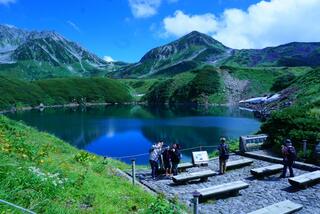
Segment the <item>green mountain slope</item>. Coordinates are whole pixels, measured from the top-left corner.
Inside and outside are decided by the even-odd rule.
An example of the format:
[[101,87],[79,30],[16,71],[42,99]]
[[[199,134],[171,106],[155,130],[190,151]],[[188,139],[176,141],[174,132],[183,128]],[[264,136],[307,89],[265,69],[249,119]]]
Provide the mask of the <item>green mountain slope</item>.
[[160,47],[155,48],[146,53],[141,59],[138,63],[133,64],[118,71],[114,73],[114,76],[119,77],[135,77],[148,76],[153,75],[159,73],[168,73],[168,71],[173,70],[175,74],[179,68],[181,72],[182,71],[187,71],[195,68],[195,66],[186,67],[185,64],[192,64],[192,60],[194,60],[194,63],[199,63],[218,60],[224,58],[226,54],[230,49],[225,46],[211,37],[207,35],[194,31],[179,39],[168,44]]
[[34,81],[30,82],[2,77],[0,75],[0,109],[9,109],[13,107],[38,106],[41,102],[45,105],[67,104],[77,102],[77,103],[88,102],[98,102],[117,103],[130,102],[132,99],[129,88],[123,84],[116,80],[104,78],[67,78],[43,80]]
[[[272,113],[271,117],[261,126],[261,131],[269,135],[269,140],[273,143],[275,151],[279,151],[283,141],[282,140],[286,138],[291,138],[293,141],[295,146],[301,149],[302,145],[301,144],[302,140],[307,140],[309,145],[307,157],[309,161],[313,161],[311,150],[315,144],[319,141],[320,137],[320,99],[319,95],[320,89],[320,69],[314,69],[301,76],[296,78],[286,90],[294,90],[297,92],[291,95],[294,102],[292,106]],[[302,153],[298,155],[302,158]]]
[[290,67],[303,66],[320,66],[320,43],[311,43],[295,42],[275,47],[270,47],[262,49],[233,50],[230,57],[224,62],[225,65],[240,66],[245,67],[268,66],[286,66]]
[[66,39],[54,31],[44,31],[40,32],[32,31],[26,31],[10,26],[0,25],[0,74],[9,77],[16,78],[21,78],[30,80],[57,77],[74,76],[86,77],[93,76],[102,76],[109,72],[113,71],[124,64],[119,63],[108,63],[83,48],[77,44]]
[[193,70],[190,72],[185,72],[177,75],[172,78],[167,78],[160,81],[153,85],[143,99],[150,104],[181,104],[185,103],[192,104],[200,104],[207,103],[211,102],[210,98],[214,96],[218,96],[219,98],[216,102],[222,103],[224,99],[224,95],[222,91],[220,76],[217,70],[210,66],[206,66],[200,69]]

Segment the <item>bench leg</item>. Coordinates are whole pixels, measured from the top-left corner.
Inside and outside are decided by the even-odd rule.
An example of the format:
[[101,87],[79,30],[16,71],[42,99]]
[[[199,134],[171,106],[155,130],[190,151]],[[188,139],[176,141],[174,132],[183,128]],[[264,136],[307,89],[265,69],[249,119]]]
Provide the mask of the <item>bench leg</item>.
[[233,196],[238,196],[239,194],[239,190],[234,191],[230,192],[230,195]]
[[204,177],[206,178],[201,178],[200,181],[203,182],[207,182],[208,181],[208,177]]

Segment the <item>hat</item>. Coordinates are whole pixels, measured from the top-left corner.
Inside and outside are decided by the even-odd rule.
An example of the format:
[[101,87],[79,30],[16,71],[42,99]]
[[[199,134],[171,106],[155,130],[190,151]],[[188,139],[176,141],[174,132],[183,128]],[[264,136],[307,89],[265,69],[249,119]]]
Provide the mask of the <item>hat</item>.
[[220,138],[220,142],[226,142],[226,138],[222,137]]
[[290,139],[286,139],[285,142],[285,144],[291,144],[292,143]]

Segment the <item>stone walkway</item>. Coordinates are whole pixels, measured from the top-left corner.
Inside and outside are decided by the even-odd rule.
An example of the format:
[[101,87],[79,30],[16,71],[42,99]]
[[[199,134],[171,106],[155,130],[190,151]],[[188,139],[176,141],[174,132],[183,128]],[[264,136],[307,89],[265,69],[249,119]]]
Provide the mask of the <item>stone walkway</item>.
[[[303,209],[296,213],[303,214],[313,213],[312,214],[320,213],[320,184],[308,188],[303,190],[296,189],[290,186],[287,179],[280,179],[279,174],[268,177],[262,180],[258,180],[253,178],[250,173],[250,169],[269,165],[273,164],[271,163],[259,160],[254,160],[254,163],[250,166],[229,171],[224,175],[220,175],[209,178],[208,182],[192,182],[185,185],[174,185],[171,179],[163,177],[155,181],[151,179],[149,171],[141,170],[137,171],[137,177],[143,184],[156,191],[164,194],[168,197],[176,197],[181,201],[191,206],[192,193],[197,189],[205,188],[210,186],[217,185],[234,181],[241,180],[249,184],[249,188],[240,191],[238,196],[222,199],[214,200],[210,200],[200,204],[199,209],[200,213],[216,213],[229,214],[236,213],[238,214],[247,213],[261,208],[287,199],[303,205]],[[216,171],[218,168],[218,160],[211,160],[208,167],[194,168],[189,169],[189,172],[203,170],[208,168]],[[295,174],[299,175],[307,172],[306,171],[295,169]],[[236,160],[243,157],[235,155],[230,157],[230,160]]]

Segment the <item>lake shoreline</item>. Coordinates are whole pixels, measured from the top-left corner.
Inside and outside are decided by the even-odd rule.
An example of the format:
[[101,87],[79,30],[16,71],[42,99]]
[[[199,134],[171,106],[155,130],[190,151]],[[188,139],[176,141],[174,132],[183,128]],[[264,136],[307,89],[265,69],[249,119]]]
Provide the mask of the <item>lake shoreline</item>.
[[51,105],[47,105],[41,106],[41,105],[33,107],[31,106],[22,107],[18,108],[14,108],[10,110],[0,110],[0,114],[12,113],[17,112],[27,111],[34,110],[43,110],[47,108],[67,108],[86,107],[102,106],[117,105],[146,105],[146,103],[142,102],[128,102],[124,103],[87,103],[83,104],[75,103],[63,104]]
[[[86,103],[82,104],[76,103],[60,104],[52,105],[41,105],[33,107],[31,106],[27,106],[23,107],[13,108],[9,110],[0,110],[0,114],[5,114],[10,113],[27,111],[34,110],[43,110],[47,108],[67,108],[86,107],[104,106],[117,105],[147,105],[151,106],[153,105],[146,102],[129,102],[119,103],[115,102],[117,103]],[[211,103],[207,104],[198,104],[194,106],[205,107],[205,108],[209,107],[240,107],[237,105],[231,105],[227,103],[223,104],[214,103]],[[174,106],[184,106],[187,104],[177,104]],[[170,106],[167,102],[164,106]]]

